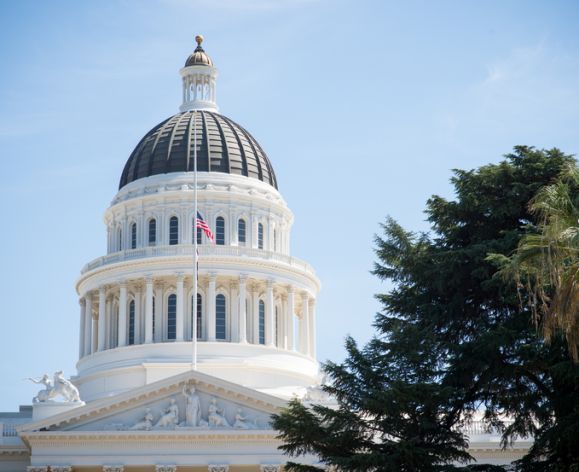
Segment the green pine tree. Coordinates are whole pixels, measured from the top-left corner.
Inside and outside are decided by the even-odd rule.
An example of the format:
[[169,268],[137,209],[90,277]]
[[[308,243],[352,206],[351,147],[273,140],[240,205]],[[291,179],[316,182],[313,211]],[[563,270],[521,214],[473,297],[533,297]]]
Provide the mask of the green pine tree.
[[[459,431],[477,410],[484,410],[486,424],[503,432],[504,445],[520,436],[536,436],[535,445],[519,466],[524,471],[570,471],[579,464],[579,367],[571,363],[565,343],[557,337],[548,346],[537,334],[528,313],[520,309],[515,283],[498,276],[489,254],[511,255],[531,223],[536,223],[536,215],[529,211],[528,203],[541,188],[551,183],[566,165],[575,165],[574,159],[556,149],[545,151],[519,146],[500,163],[469,171],[455,170],[452,180],[456,193],[454,202],[435,196],[428,201],[426,213],[433,230],[427,234],[413,234],[389,218],[383,226],[384,234],[376,239],[378,261],[372,273],[395,284],[393,290],[378,296],[383,309],[375,318],[376,337],[361,349],[351,338],[346,340],[347,358],[343,363],[327,363],[324,368],[333,382],[326,390],[338,400],[337,408],[306,407],[296,400],[272,421],[284,443],[280,448],[292,457],[314,453],[323,463],[344,471],[417,471],[457,470],[453,463],[468,461],[467,440]],[[320,469],[288,462],[288,470],[305,471]],[[496,470],[491,466],[471,466],[468,470]],[[505,413],[515,422],[506,425],[500,420]]]

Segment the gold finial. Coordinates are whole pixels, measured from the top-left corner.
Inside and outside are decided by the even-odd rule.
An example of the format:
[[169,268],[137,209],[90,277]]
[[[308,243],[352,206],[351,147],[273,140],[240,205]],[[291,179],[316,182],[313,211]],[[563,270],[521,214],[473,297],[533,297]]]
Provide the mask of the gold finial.
[[197,35],[195,38],[196,43],[197,41],[198,46],[201,46],[201,42],[202,43],[204,39],[202,35]]

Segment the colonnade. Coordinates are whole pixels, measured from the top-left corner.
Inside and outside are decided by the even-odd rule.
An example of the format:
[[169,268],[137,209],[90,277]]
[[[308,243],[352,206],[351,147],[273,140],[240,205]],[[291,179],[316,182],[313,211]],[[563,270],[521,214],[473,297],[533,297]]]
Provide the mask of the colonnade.
[[145,276],[139,279],[122,280],[85,293],[80,299],[80,327],[79,358],[104,350],[135,344],[191,341],[193,319],[197,319],[197,337],[199,341],[263,344],[267,346],[298,352],[316,358],[315,327],[315,299],[310,293],[271,279],[255,279],[244,273],[232,278],[211,273],[200,277],[198,284],[198,301],[197,316],[193,318],[193,277],[180,274],[168,277]]

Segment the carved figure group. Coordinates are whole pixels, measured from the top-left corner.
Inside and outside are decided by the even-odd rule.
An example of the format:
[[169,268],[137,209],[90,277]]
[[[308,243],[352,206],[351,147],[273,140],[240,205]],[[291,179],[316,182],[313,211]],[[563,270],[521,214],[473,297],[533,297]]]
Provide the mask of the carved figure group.
[[59,396],[63,398],[65,402],[79,402],[81,401],[78,389],[68,380],[64,376],[63,371],[58,371],[53,374],[52,380],[49,375],[45,374],[39,379],[28,378],[29,380],[35,383],[44,385],[46,388],[39,391],[33,399],[34,403],[48,402]]
[[256,419],[253,422],[243,413],[241,408],[237,408],[233,424],[229,423],[225,416],[224,410],[218,406],[218,401],[216,397],[212,397],[208,406],[207,415],[205,420],[202,414],[202,407],[200,398],[196,390],[194,385],[185,385],[182,390],[182,394],[185,399],[185,404],[184,421],[180,422],[179,417],[180,413],[176,398],[171,398],[169,405],[161,412],[157,421],[154,420],[155,416],[150,408],[146,408],[143,419],[128,428],[129,430],[140,431],[149,431],[153,429],[177,429],[200,428],[221,428],[254,429],[258,428]]

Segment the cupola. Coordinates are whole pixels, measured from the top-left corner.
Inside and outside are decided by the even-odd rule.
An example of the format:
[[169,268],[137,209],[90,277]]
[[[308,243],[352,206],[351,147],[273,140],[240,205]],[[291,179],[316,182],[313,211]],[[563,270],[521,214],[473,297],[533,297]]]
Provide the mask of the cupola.
[[196,110],[201,110],[217,112],[218,108],[216,102],[216,79],[218,75],[218,70],[214,67],[213,62],[201,46],[203,39],[202,35],[197,35],[195,39],[197,43],[197,47],[187,60],[184,67],[179,71],[183,82],[183,102],[180,108],[181,112]]

